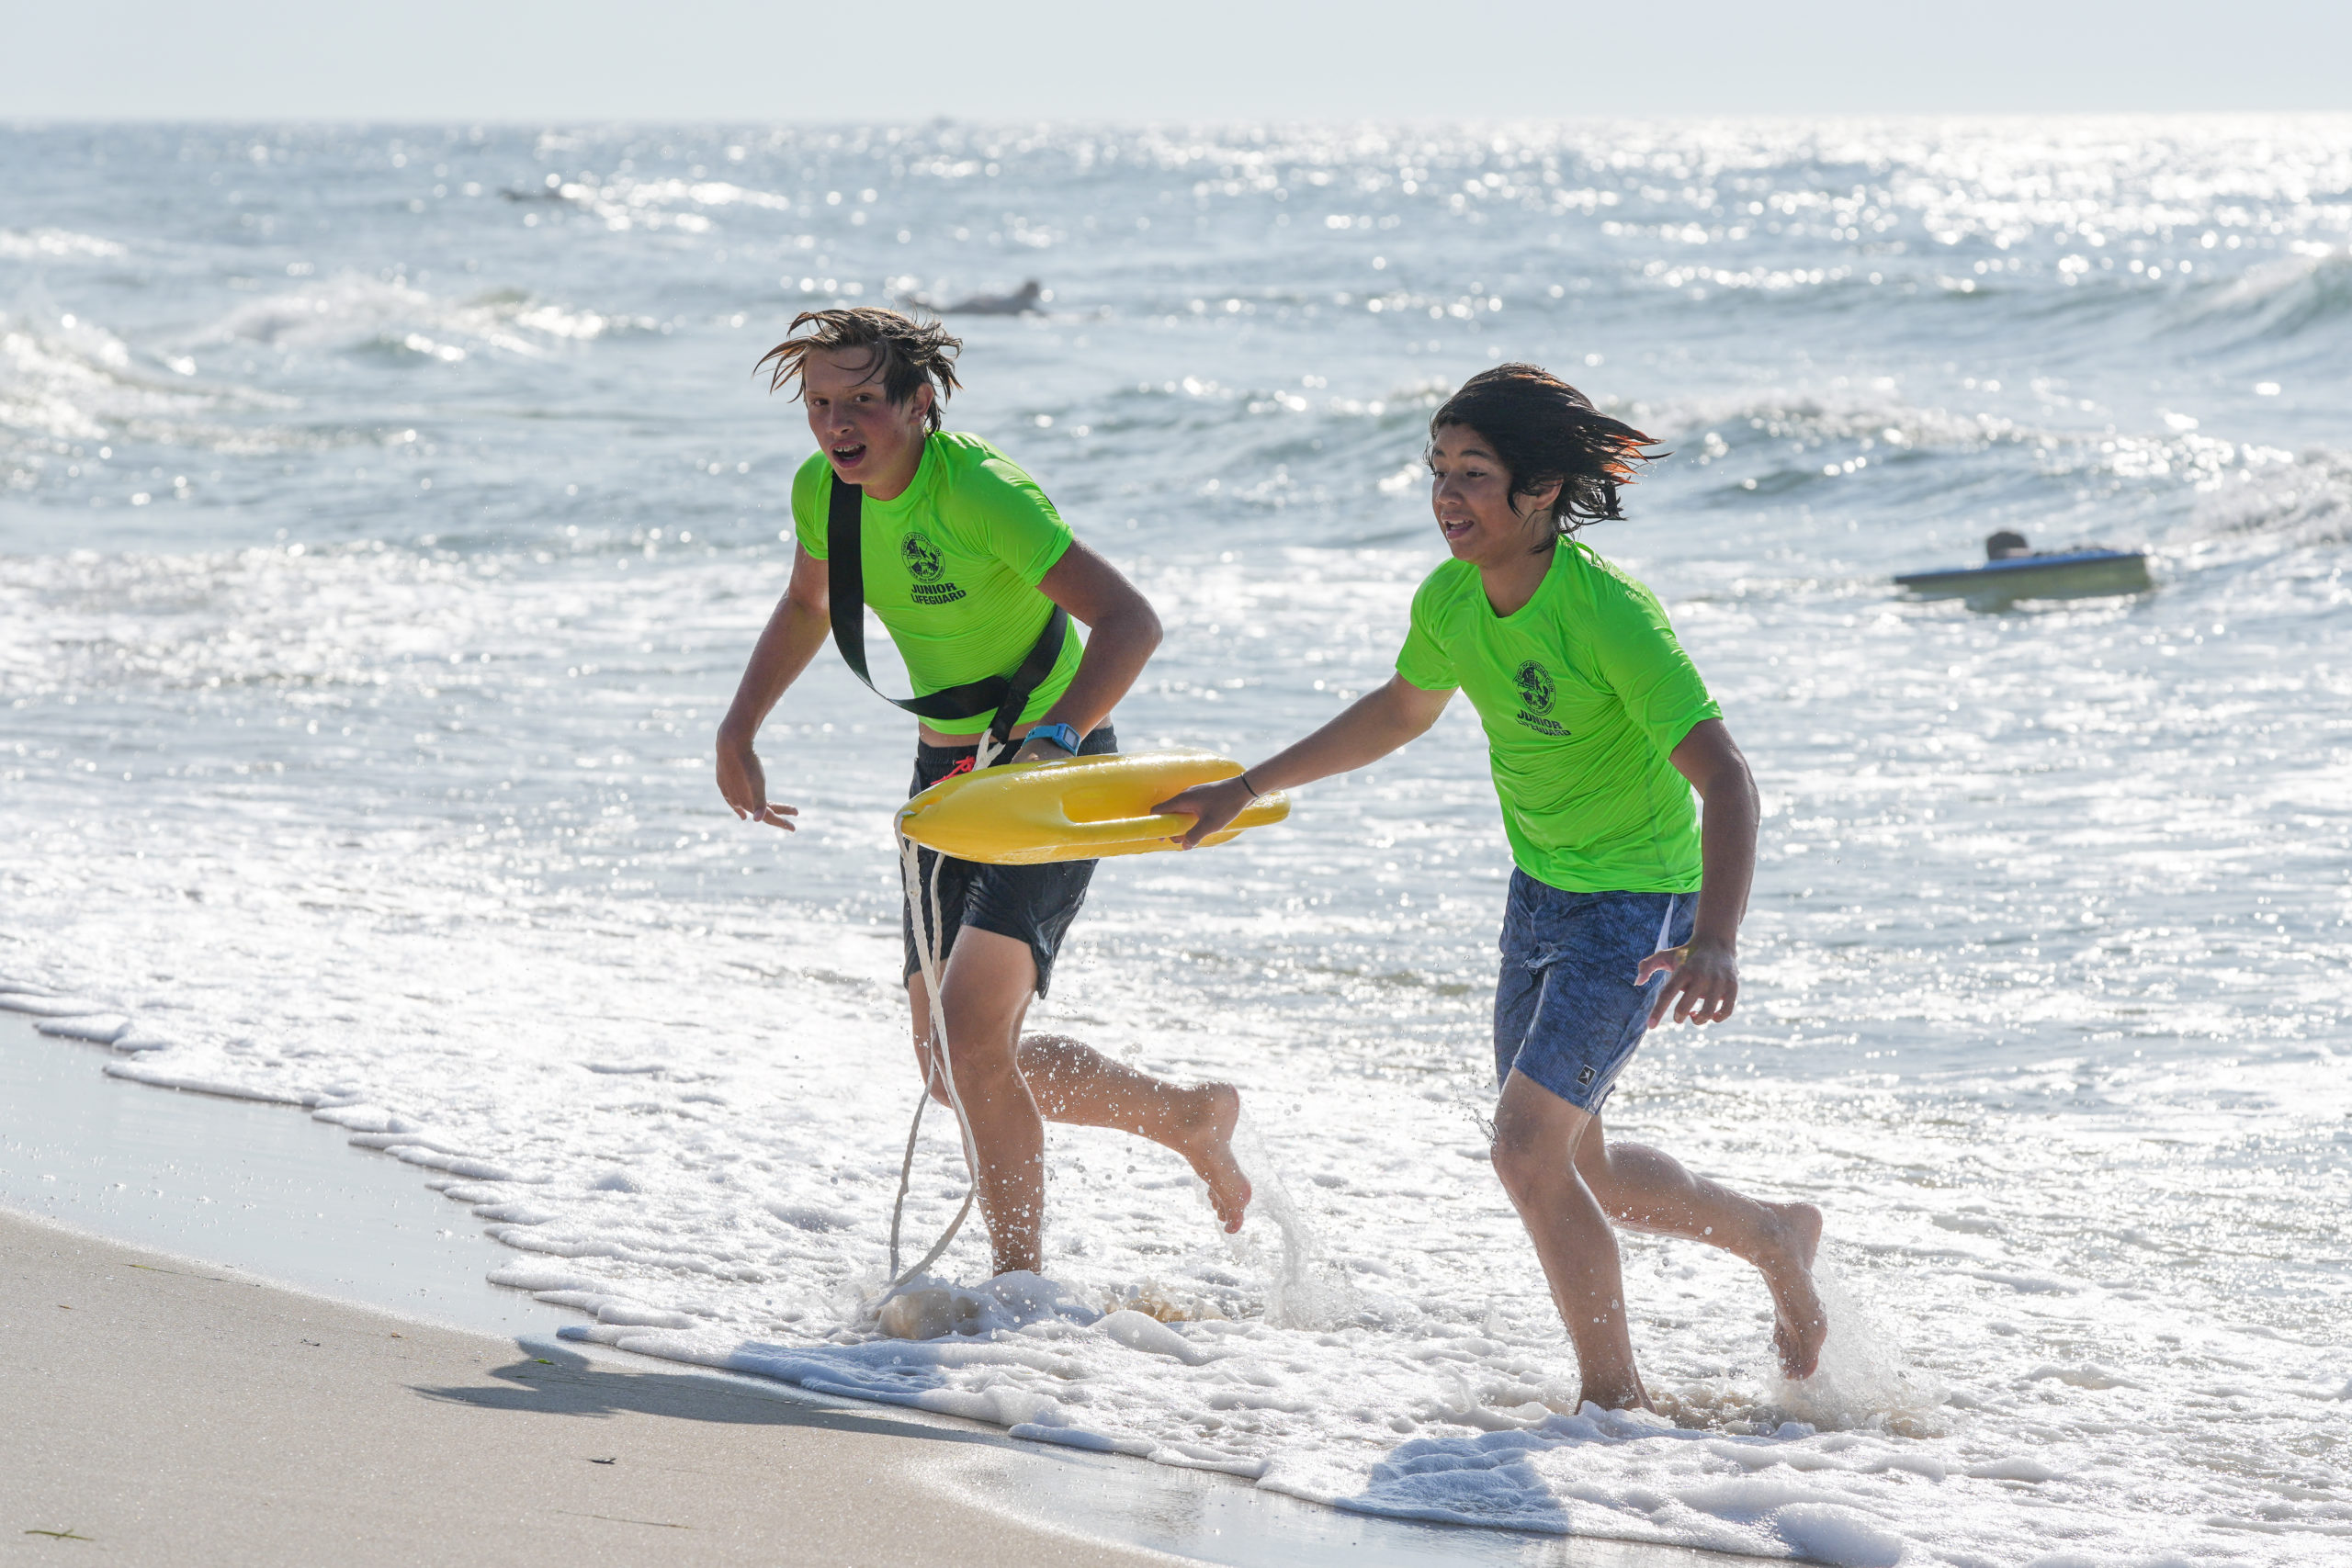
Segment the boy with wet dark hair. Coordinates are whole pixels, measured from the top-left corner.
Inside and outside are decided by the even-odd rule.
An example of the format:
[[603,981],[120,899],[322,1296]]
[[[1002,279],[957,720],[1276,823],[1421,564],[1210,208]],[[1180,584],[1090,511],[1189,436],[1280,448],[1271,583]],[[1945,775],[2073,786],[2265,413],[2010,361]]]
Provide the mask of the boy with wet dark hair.
[[[1707,1242],[1747,1259],[1761,1270],[1776,1307],[1775,1348],[1789,1377],[1813,1372],[1828,1328],[1810,1276],[1822,1219],[1809,1204],[1759,1202],[1688,1171],[1663,1151],[1605,1139],[1600,1110],[1647,1030],[1668,1015],[1700,1024],[1729,1018],[1737,997],[1736,936],[1752,877],[1759,807],[1748,768],[1653,594],[1573,536],[1586,522],[1612,517],[1650,439],[1537,367],[1510,364],[1474,377],[1432,418],[1429,453],[1434,513],[1450,555],[1417,592],[1396,676],[1304,739],[1227,782],[1195,786],[1156,808],[1197,818],[1181,841],[1188,848],[1229,821],[1256,795],[1366,765],[1426,732],[1459,688],[1479,711],[1513,861],[1494,1016],[1498,1100],[1491,1160],[1531,1237],[1579,1361],[1583,1399],[1609,1408],[1649,1407],[1628,1334],[1613,1224]],[[1690,798],[1694,787],[1706,804],[1703,834]]]

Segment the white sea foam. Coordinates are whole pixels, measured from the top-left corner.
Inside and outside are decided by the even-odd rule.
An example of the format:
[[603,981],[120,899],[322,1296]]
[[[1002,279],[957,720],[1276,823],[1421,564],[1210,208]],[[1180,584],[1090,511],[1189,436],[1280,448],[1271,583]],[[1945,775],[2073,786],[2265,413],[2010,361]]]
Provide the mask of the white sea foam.
[[116,1014],[100,1014],[93,1016],[46,1018],[36,1027],[40,1032],[61,1037],[109,1045],[130,1031],[130,1021],[126,1016]]
[[0,455],[15,444],[62,451],[69,443],[94,443],[119,436],[220,451],[243,450],[252,443],[250,434],[224,422],[224,415],[259,409],[282,409],[288,400],[233,386],[194,380],[195,362],[136,355],[124,338],[84,315],[45,307],[0,314]]
[[460,363],[469,353],[489,350],[526,357],[541,357],[564,342],[588,342],[614,331],[639,328],[652,323],[574,309],[513,291],[495,291],[463,299],[444,298],[396,277],[388,279],[346,273],[281,291],[233,310],[191,341],[195,346],[246,341],[283,351],[376,347],[445,363]]
[[63,1020],[96,1016],[107,1012],[102,1005],[76,997],[51,995],[30,985],[0,991],[0,1010],[28,1014],[38,1018]]
[[130,375],[129,349],[119,339],[94,326],[53,317],[45,321],[0,313],[0,427],[59,440],[95,439],[106,434],[105,415],[120,416],[151,409],[157,392],[139,386]]

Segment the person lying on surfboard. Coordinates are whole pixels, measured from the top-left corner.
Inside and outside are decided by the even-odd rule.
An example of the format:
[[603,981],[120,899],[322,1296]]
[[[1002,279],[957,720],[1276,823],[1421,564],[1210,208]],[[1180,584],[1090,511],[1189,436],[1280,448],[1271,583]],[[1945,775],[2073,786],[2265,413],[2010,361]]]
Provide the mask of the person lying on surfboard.
[[[775,390],[794,384],[818,446],[791,487],[797,543],[790,582],[757,643],[717,738],[718,787],[740,818],[791,830],[797,808],[771,800],[754,739],[763,720],[833,631],[853,671],[865,678],[860,598],[876,611],[902,655],[919,695],[897,704],[922,716],[910,795],[972,766],[982,733],[1020,745],[998,761],[1024,761],[1116,751],[1110,714],[1159,642],[1160,626],[1148,602],[1104,557],[1080,542],[1031,477],[983,439],[942,430],[941,405],[957,386],[958,340],[935,324],[872,307],[804,311],[762,363]],[[1227,1230],[1239,1229],[1251,1191],[1228,1146],[1240,1108],[1238,1089],[1226,1082],[1184,1087],[1131,1070],[1072,1038],[1021,1032],[1029,1002],[1046,992],[1056,954],[1085,896],[1094,862],[986,866],[923,852],[924,885],[935,874],[941,930],[929,933],[929,914],[902,906],[906,982],[918,1058],[935,1100],[948,1099],[932,1055],[931,1006],[918,960],[919,928],[937,940],[949,1062],[977,1150],[978,1202],[990,1235],[995,1271],[1038,1270],[1042,1263],[1044,1120],[1122,1129],[1173,1149],[1199,1174]]]
[[[1312,734],[1233,779],[1192,787],[1155,808],[1196,818],[1179,842],[1188,848],[1232,819],[1255,795],[1364,766],[1428,731],[1458,688],[1480,715],[1514,866],[1504,917],[1493,1035],[1500,1092],[1490,1158],[1531,1238],[1578,1358],[1583,1399],[1608,1408],[1650,1407],[1627,1331],[1614,1224],[1703,1241],[1748,1260],[1761,1271],[1776,1309],[1775,1348],[1787,1376],[1812,1374],[1828,1328],[1811,1275],[1822,1217],[1810,1204],[1758,1201],[1690,1172],[1661,1150],[1606,1139],[1601,1108],[1645,1032],[1668,1015],[1700,1025],[1730,1018],[1737,997],[1736,935],[1752,880],[1759,804],[1746,761],[1654,595],[1573,536],[1585,523],[1621,517],[1618,496],[1651,438],[1598,412],[1581,393],[1535,366],[1509,364],[1473,377],[1432,418],[1429,450],[1433,511],[1450,557],[1418,590],[1394,677]],[[1691,805],[1694,786],[1705,804],[1703,831]]]

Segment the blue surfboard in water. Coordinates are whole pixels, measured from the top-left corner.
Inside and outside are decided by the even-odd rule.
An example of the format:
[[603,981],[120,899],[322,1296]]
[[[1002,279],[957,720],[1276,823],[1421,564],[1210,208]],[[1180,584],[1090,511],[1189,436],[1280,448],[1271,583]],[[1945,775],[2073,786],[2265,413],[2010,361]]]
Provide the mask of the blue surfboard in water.
[[2003,530],[1987,539],[1987,559],[1983,565],[1897,575],[1894,584],[1925,597],[1999,600],[2074,598],[2136,593],[2153,588],[2145,553],[2092,546],[2068,550],[2033,552],[2020,535]]

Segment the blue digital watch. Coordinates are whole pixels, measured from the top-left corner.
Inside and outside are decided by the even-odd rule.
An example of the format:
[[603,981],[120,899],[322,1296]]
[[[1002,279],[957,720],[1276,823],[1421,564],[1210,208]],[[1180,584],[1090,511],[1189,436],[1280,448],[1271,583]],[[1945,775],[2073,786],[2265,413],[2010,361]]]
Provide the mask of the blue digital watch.
[[1038,725],[1030,729],[1025,738],[1026,741],[1045,740],[1059,747],[1069,754],[1076,756],[1085,738],[1074,726],[1066,723]]

